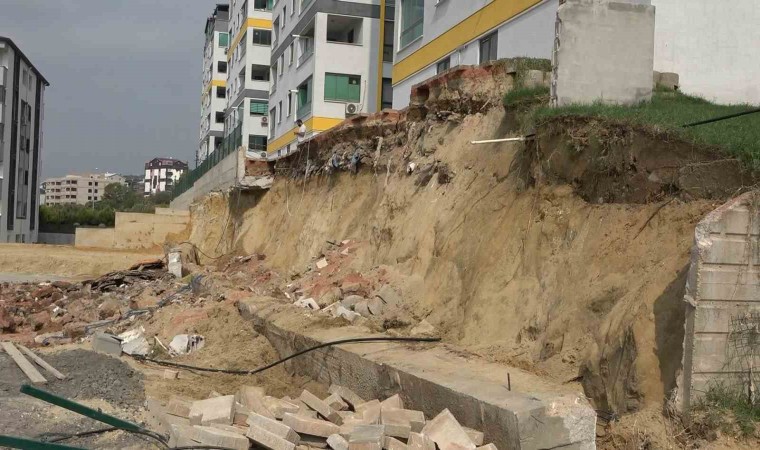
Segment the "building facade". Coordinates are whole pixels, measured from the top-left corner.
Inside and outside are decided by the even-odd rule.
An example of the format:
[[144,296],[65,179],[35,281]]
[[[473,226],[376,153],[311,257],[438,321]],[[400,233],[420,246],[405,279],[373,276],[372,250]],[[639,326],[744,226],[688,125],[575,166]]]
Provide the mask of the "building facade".
[[116,183],[126,185],[125,177],[116,174],[107,173],[103,174],[67,175],[63,177],[51,178],[46,179],[43,183],[43,187],[45,194],[45,200],[44,204],[48,205],[63,204],[76,204],[85,205],[102,200],[106,186]]
[[44,92],[49,83],[11,39],[0,36],[0,242],[36,242],[39,228],[39,191],[38,186],[43,139],[42,125],[44,118]]
[[397,0],[393,76],[393,107],[399,110],[408,106],[411,90],[413,86],[441,72],[458,65],[475,65],[498,59],[524,56],[551,59],[554,40],[558,0]]
[[173,158],[155,158],[145,163],[144,194],[146,196],[161,192],[170,191],[174,185],[179,179],[188,169],[187,163]]
[[296,150],[296,121],[300,119],[306,125],[308,137],[331,128],[353,114],[374,112],[391,105],[392,39],[395,2],[386,0],[278,0],[274,6],[272,47],[270,62],[270,99],[267,113],[269,126],[268,159],[282,158]]
[[228,65],[227,82],[227,103],[225,123],[225,144],[236,148],[243,146],[254,151],[266,149],[267,131],[267,113],[269,101],[269,91],[270,75],[269,64],[272,39],[272,16],[273,0],[230,0],[230,9],[229,30],[231,41],[226,55]]
[[212,15],[206,20],[203,62],[199,147],[196,157],[196,166],[208,157],[221,142],[224,135],[224,119],[227,102],[226,94],[227,90],[226,86],[228,69],[227,64],[227,50],[229,43],[228,19],[229,15],[229,4],[217,4]]

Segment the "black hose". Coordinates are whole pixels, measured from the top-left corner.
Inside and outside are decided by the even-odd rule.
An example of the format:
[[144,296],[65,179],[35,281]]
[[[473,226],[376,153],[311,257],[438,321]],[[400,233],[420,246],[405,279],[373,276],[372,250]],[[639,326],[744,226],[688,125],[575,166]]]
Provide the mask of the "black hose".
[[684,125],[681,126],[684,128],[688,128],[707,124],[729,119],[760,112],[760,108],[755,108],[749,110],[724,116],[717,117],[705,120]]
[[149,362],[165,366],[191,370],[239,375],[253,375],[262,372],[303,354],[326,347],[343,344],[356,343],[391,342],[440,342],[441,338],[390,337],[370,337],[366,338],[355,338],[333,341],[320,344],[295,353],[291,355],[259,368],[250,370],[239,370],[210,368],[200,367],[144,357],[135,355],[130,355],[138,361]]

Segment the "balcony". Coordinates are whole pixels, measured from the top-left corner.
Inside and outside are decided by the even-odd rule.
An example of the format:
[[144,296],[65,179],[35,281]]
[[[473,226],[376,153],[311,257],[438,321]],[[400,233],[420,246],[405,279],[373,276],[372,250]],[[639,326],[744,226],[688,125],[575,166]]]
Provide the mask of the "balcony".
[[297,118],[300,119],[312,113],[312,104],[310,101],[309,103],[299,106],[297,110]]
[[305,49],[306,53],[301,54],[298,59],[297,63],[297,67],[299,67],[302,65],[313,56],[314,52],[314,48],[313,46],[309,46],[309,47]]

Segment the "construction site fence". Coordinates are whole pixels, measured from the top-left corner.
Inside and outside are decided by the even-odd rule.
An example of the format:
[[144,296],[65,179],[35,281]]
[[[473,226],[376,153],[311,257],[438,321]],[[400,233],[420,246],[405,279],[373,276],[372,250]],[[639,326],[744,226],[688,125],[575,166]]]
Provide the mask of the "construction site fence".
[[191,189],[198,180],[210,170],[232,153],[236,152],[242,145],[242,136],[240,126],[238,126],[233,132],[224,139],[221,144],[214,149],[196,168],[188,172],[178,180],[172,191],[172,199],[176,198]]

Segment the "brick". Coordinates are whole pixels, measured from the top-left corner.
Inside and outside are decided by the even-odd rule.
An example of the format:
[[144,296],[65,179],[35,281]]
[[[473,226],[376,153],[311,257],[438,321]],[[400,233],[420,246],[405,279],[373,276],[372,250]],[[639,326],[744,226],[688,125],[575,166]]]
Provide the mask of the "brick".
[[312,418],[319,418],[318,413],[311,408],[300,400],[293,401],[298,405],[299,409],[296,414],[299,415]]
[[436,446],[434,442],[426,435],[419,433],[412,432],[409,437],[408,444],[408,450],[436,450]]
[[[419,411],[403,409],[387,408],[383,408],[381,411],[381,423],[387,425],[402,425],[407,424],[410,428],[410,432],[415,432],[419,433],[425,425],[426,421],[423,413]],[[409,436],[401,436],[405,438]]]
[[351,433],[349,439],[349,443],[374,443],[382,447],[384,443],[385,427],[382,425],[357,425]]
[[339,434],[334,434],[329,436],[327,440],[327,445],[334,450],[348,450],[349,444],[347,440]]
[[336,411],[344,411],[349,409],[349,405],[337,394],[332,394],[327,397],[324,401],[329,407]]
[[383,409],[387,408],[400,409],[404,408],[403,402],[398,394],[396,394],[381,402],[381,406]]
[[399,440],[394,437],[386,436],[384,442],[384,448],[387,450],[407,450],[408,446]]
[[273,419],[271,419],[255,413],[251,413],[247,421],[248,425],[254,425],[264,429],[269,432],[294,444],[298,444],[300,439],[299,435],[289,426],[283,423]]
[[376,443],[372,443],[366,442],[368,443],[349,443],[349,450],[381,450],[382,448],[381,444]]
[[195,446],[199,444],[192,439],[195,432],[193,426],[187,425],[171,424],[169,428],[169,439],[168,444],[169,448],[172,448],[188,446]]
[[177,397],[170,398],[170,400],[166,408],[166,413],[176,416],[190,418],[191,402]]
[[301,444],[309,447],[310,448],[315,448],[324,449],[328,448],[328,445],[326,439],[327,438],[308,435],[303,435],[301,440]]
[[367,402],[357,407],[357,412],[361,412],[364,422],[367,424],[380,424],[381,414],[381,403],[377,400],[372,400],[374,401]]
[[450,411],[446,409],[426,424],[422,431],[422,433],[430,437],[436,443],[440,450],[460,450],[465,449],[474,450],[476,446],[472,442],[467,434]]
[[264,403],[264,391],[261,387],[245,386],[241,386],[238,392],[237,397],[239,398],[239,402],[251,412],[254,412],[269,418],[274,419],[275,417],[266,407]]
[[266,429],[255,424],[251,424],[248,432],[246,436],[255,443],[271,450],[294,450],[296,444],[281,437],[271,432]]
[[340,397],[351,407],[355,409],[359,405],[365,403],[365,400],[349,389],[345,387],[336,385],[331,385],[328,391],[329,393],[338,395]]
[[466,427],[462,427],[469,437],[472,442],[477,446],[482,446],[484,441],[484,434],[483,432]]
[[220,424],[211,424],[210,426],[217,429],[224,431],[241,435],[245,435],[248,430],[248,426],[240,427],[240,426]]
[[202,444],[213,446],[225,447],[237,450],[248,450],[250,446],[248,438],[240,434],[224,431],[213,427],[203,426],[195,426],[193,440],[197,441]]
[[489,444],[478,447],[477,448],[476,450],[498,450],[494,443],[490,443]]
[[208,399],[196,401],[191,404],[190,415],[191,423],[193,416],[201,415],[201,425],[206,425],[212,423],[221,423],[229,425],[232,424],[234,416],[234,404],[235,402],[233,394],[228,396],[216,397]]
[[311,418],[299,415],[295,415],[290,413],[286,413],[283,420],[284,424],[290,427],[299,434],[306,434],[314,436],[318,436],[327,438],[331,435],[339,432],[340,428],[334,424],[323,420]]
[[296,403],[287,401],[287,400],[274,398],[276,397],[265,396],[263,399],[264,406],[273,414],[275,418],[281,420],[287,412],[295,414],[299,411],[299,407]]
[[248,417],[249,417],[248,413],[235,411],[233,419],[233,425],[235,425],[242,426],[247,424]]
[[336,423],[338,426],[343,422],[331,407],[326,403],[307,390],[304,390],[299,398],[303,402],[312,409],[316,411],[322,417],[335,423],[333,419],[337,419],[341,421],[341,423]]

